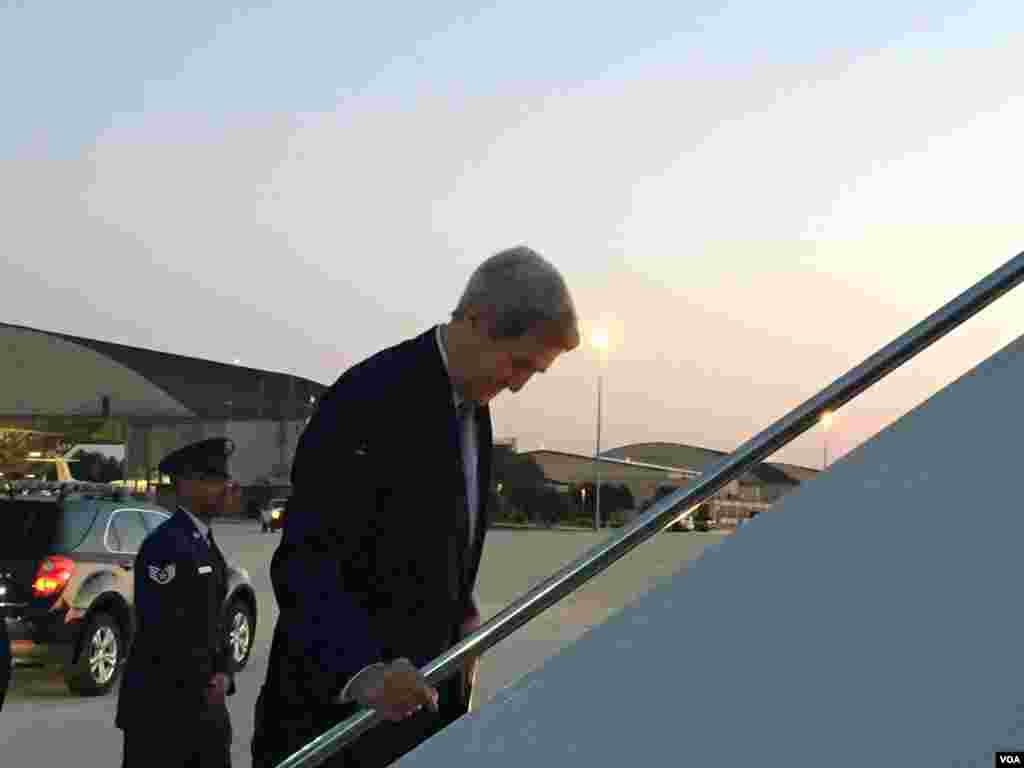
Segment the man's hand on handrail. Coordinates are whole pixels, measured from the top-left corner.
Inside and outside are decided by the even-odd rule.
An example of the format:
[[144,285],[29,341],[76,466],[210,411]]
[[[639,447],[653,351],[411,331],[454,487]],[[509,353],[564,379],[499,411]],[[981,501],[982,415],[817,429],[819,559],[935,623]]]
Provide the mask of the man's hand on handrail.
[[407,659],[402,658],[386,665],[380,665],[363,670],[352,683],[349,693],[357,702],[380,713],[386,719],[393,722],[404,720],[426,706],[433,712],[438,712],[438,691],[428,684],[417,668]]

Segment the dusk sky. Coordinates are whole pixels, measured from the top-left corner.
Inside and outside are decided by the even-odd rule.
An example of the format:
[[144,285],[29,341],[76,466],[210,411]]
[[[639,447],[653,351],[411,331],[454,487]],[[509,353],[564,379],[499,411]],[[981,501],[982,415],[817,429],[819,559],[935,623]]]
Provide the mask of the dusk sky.
[[[563,3],[280,3],[242,9],[215,2],[93,4],[16,0],[0,8],[0,68],[3,85],[0,155],[2,321],[296,374],[329,383],[354,362],[446,319],[473,268],[496,250],[530,244],[564,271],[585,328],[610,327],[613,347],[606,375],[604,447],[660,439],[731,450],[1023,249],[1024,105],[1020,84],[1024,5],[1017,3],[905,2]],[[839,412],[829,438],[832,457],[849,450],[1022,333],[1024,289],[1019,288]],[[594,451],[597,359],[581,347],[517,395],[503,394],[494,404],[495,431],[529,448]],[[822,461],[822,432],[815,429],[774,457],[817,467]]]

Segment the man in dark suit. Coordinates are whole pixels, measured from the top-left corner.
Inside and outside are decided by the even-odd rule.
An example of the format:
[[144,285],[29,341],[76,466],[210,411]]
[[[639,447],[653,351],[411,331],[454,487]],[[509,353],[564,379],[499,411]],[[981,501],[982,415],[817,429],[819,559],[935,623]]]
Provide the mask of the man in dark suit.
[[480,620],[473,592],[487,526],[492,437],[488,402],[506,388],[517,393],[535,373],[546,371],[559,355],[580,344],[575,309],[563,279],[554,267],[528,248],[515,248],[488,259],[474,273],[449,325],[438,325],[421,335],[380,352],[345,372],[322,398],[298,445],[283,538],[272,559],[271,576],[280,612],[272,643],[267,678],[258,699],[252,751],[254,768],[269,768],[360,708],[374,708],[388,720],[362,736],[324,765],[369,768],[384,767],[469,710],[475,661],[437,690],[427,686],[418,669],[476,629]]
[[136,556],[134,576],[137,631],[126,667],[117,707],[116,725],[124,731],[124,768],[230,768],[231,727],[225,697],[235,692],[221,610],[227,593],[227,564],[210,530],[212,515],[223,509],[229,489],[228,459],[234,444],[222,437],[191,444],[167,456],[159,465],[160,472],[173,478],[178,507],[174,515],[147,537]]

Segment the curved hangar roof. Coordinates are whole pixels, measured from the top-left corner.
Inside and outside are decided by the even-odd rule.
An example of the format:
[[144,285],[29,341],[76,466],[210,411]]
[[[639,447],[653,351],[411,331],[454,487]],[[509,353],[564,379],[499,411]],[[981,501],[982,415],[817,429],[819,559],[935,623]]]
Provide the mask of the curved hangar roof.
[[[603,452],[602,456],[621,459],[627,458],[648,463],[701,470],[729,455],[721,451],[677,443],[657,442],[631,444]],[[754,481],[773,484],[795,485],[811,479],[817,475],[817,470],[796,465],[779,462],[762,462],[744,474],[744,482]]]
[[4,361],[0,385],[0,414],[8,416],[93,416],[101,414],[103,396],[109,397],[110,416],[131,419],[162,420],[193,420],[303,418],[310,413],[311,402],[327,389],[317,382],[299,377],[23,327],[0,323],[0,353]]

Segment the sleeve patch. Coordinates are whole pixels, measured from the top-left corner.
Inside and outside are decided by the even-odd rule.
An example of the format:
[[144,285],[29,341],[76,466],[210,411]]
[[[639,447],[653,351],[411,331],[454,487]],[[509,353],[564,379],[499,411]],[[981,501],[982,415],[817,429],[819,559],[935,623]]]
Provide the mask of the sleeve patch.
[[169,563],[162,568],[155,565],[149,565],[147,569],[150,577],[153,581],[160,585],[164,585],[168,584],[174,579],[175,575],[176,567],[174,563]]

